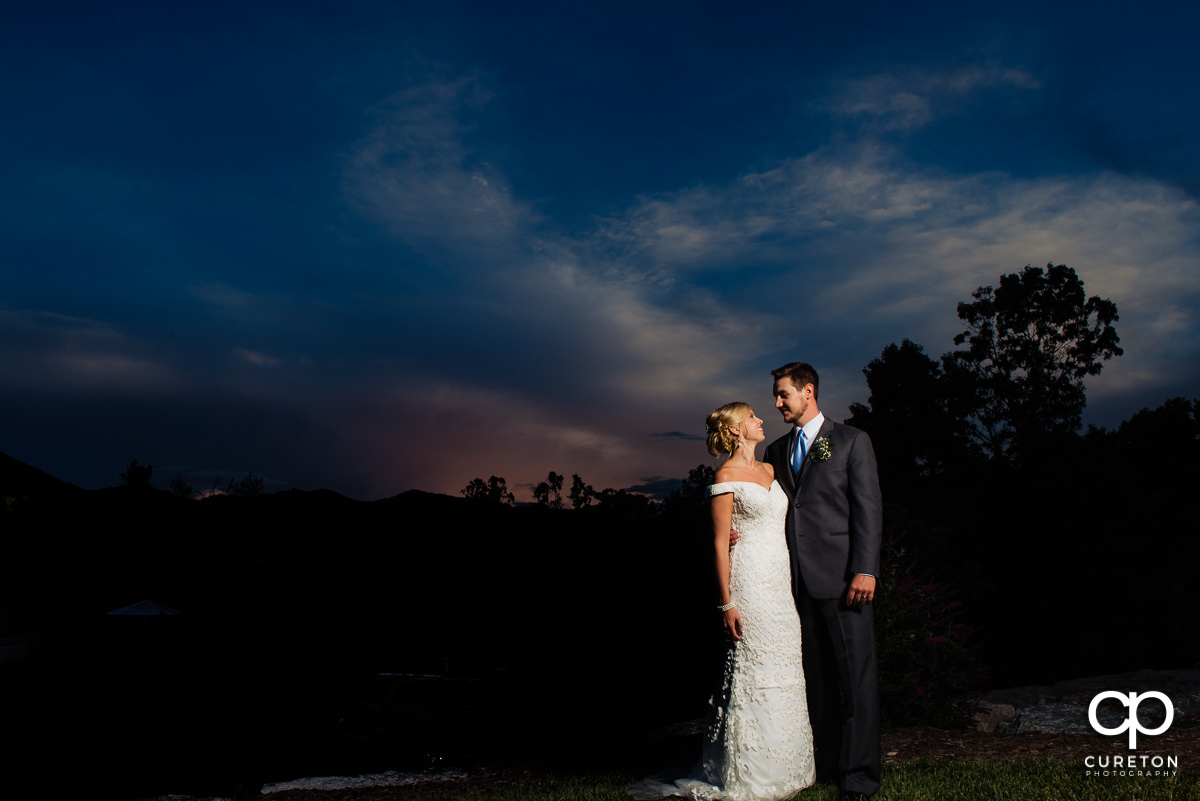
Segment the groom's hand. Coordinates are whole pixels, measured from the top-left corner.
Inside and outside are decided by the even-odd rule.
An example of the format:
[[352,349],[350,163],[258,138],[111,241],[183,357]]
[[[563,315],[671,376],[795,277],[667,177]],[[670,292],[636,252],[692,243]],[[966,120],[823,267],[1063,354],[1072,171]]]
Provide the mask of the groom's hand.
[[729,538],[729,547],[731,551],[737,542],[739,538],[738,532],[731,528]]
[[856,608],[872,602],[876,586],[876,579],[870,575],[856,574],[851,580],[846,600],[847,606]]

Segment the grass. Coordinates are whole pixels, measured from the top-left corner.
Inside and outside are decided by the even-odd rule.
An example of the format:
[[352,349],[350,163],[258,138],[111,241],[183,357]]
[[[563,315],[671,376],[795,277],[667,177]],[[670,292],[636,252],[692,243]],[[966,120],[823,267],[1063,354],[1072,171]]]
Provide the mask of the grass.
[[[1200,801],[1200,775],[1182,770],[1172,777],[1087,777],[1082,763],[1057,761],[980,763],[948,759],[885,767],[882,786],[873,801]],[[623,788],[636,778],[622,775],[590,775],[544,779],[523,783],[473,789],[447,787],[441,792],[428,796],[429,801],[630,801]],[[796,797],[797,801],[837,801],[836,787],[824,785],[808,789]]]
[[[879,801],[907,800],[916,801],[1046,801],[1124,801],[1128,799],[1164,801],[1200,801],[1200,775],[1179,771],[1175,776],[1109,777],[1086,776],[1086,769],[1081,762],[1064,762],[1048,759],[1041,761],[976,763],[958,760],[943,760],[910,764],[885,771],[883,787],[875,797]],[[813,796],[813,801],[825,801],[826,796]],[[836,799],[832,789],[826,798]],[[808,801],[809,795],[801,795],[802,801]]]

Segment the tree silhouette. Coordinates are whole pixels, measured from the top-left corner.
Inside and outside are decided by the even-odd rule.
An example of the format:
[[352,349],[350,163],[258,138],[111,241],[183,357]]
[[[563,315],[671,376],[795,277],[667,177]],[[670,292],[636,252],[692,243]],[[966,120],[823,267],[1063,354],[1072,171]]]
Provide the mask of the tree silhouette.
[[547,506],[554,509],[561,509],[563,504],[561,493],[565,477],[550,470],[546,481],[540,483],[535,487],[533,492],[535,500],[539,506]]
[[597,504],[597,509],[606,515],[608,519],[620,519],[629,523],[650,518],[657,512],[658,506],[654,501],[643,495],[622,489],[607,488],[596,494]]
[[466,499],[474,501],[482,501],[487,499],[487,485],[483,479],[477,477],[471,480],[460,492]]
[[695,517],[696,513],[705,509],[706,491],[707,487],[715,482],[715,470],[712,466],[702,463],[690,470],[687,478],[681,481],[680,489],[672,490],[664,501],[664,509],[671,514]]
[[231,478],[228,493],[236,496],[255,497],[262,493],[264,486],[264,480],[262,475],[256,476],[249,470],[244,477],[235,484]]
[[154,468],[150,465],[140,465],[137,459],[133,459],[124,472],[120,474],[123,485],[133,490],[145,490],[151,488],[151,478]]
[[177,474],[172,480],[170,486],[171,491],[176,495],[183,498],[190,498],[195,494],[195,490],[193,486],[185,480],[181,474]]
[[690,470],[687,479],[683,480],[679,491],[685,499],[705,499],[707,487],[715,482],[715,469],[709,465],[702,463]]
[[954,344],[968,347],[942,356],[953,412],[958,412],[971,421],[970,435],[991,457],[1013,459],[1031,455],[1046,442],[1078,430],[1086,400],[1083,378],[1101,373],[1102,362],[1123,353],[1113,323],[1118,320],[1116,305],[1096,296],[1085,298],[1083,283],[1069,266],[1048,264],[1045,270],[1028,266],[1018,274],[1001,275],[999,288],[981,287],[971,294],[975,302],[958,304],[958,315],[968,329],[955,337]]
[[1127,483],[1141,485],[1144,497],[1183,495],[1190,493],[1197,476],[1197,467],[1200,463],[1200,402],[1178,397],[1169,399],[1156,409],[1143,408],[1121,424],[1111,436],[1115,445],[1115,456],[1128,474],[1125,478]]
[[879,461],[881,480],[899,489],[922,477],[940,474],[969,455],[969,436],[966,422],[951,412],[945,375],[939,362],[926,355],[921,345],[906,339],[899,345],[891,344],[863,370],[870,392],[867,404],[851,403],[851,417],[844,422],[866,431],[870,436]]
[[514,501],[514,495],[507,490],[505,478],[492,475],[486,482],[479,478],[474,479],[460,491],[467,499],[472,501],[511,505]]
[[584,483],[579,474],[573,474],[572,486],[569,495],[573,508],[577,510],[588,507],[595,493],[593,487]]

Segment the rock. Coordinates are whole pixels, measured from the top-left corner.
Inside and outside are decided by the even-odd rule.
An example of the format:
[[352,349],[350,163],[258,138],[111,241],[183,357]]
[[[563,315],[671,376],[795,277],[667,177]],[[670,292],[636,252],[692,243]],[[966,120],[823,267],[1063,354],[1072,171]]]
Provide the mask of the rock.
[[1018,733],[1034,732],[1041,733],[1054,733],[1091,734],[1093,731],[1087,719],[1087,708],[1079,705],[1066,703],[1050,703],[1022,708],[1019,725],[1010,731]]
[[[1088,709],[1093,698],[1101,692],[1114,691],[1122,693],[1155,691],[1162,692],[1171,699],[1174,712],[1187,714],[1200,710],[1200,670],[1184,669],[1159,671],[1145,669],[1125,674],[1097,676],[1060,682],[1053,685],[1033,685],[993,691],[977,706],[979,711],[973,716],[978,731],[1095,734],[1088,718]],[[1097,706],[1097,719],[1105,728],[1115,728],[1128,719],[1128,709],[1113,698]],[[1149,700],[1138,707],[1138,716],[1144,726],[1155,727],[1163,722],[1166,710],[1157,700]]]
[[979,732],[991,733],[1008,730],[1006,724],[1017,719],[1017,713],[1015,707],[1010,704],[989,703],[985,701],[977,705],[976,710],[972,716],[974,728]]

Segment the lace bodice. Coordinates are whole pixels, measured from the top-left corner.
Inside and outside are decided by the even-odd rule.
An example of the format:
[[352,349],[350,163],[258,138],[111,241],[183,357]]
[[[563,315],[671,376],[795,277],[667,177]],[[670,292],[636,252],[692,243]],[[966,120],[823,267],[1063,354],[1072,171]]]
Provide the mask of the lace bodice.
[[727,493],[733,493],[732,527],[738,532],[739,538],[731,553],[731,591],[734,595],[750,593],[767,584],[775,591],[779,591],[779,559],[788,567],[788,580],[783,588],[791,598],[790,579],[790,562],[784,530],[784,522],[790,499],[776,480],[768,489],[754,482],[720,482],[709,486],[707,491],[710,497]]
[[777,481],[768,489],[754,482],[724,482],[708,487],[709,496],[733,492],[732,526],[740,536],[731,553],[730,593],[742,619],[744,630],[742,641],[736,644],[739,660],[756,666],[755,679],[772,686],[801,680],[799,624],[791,588],[790,560],[784,530],[789,498]]

